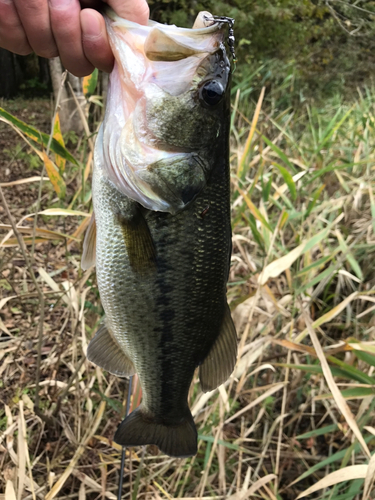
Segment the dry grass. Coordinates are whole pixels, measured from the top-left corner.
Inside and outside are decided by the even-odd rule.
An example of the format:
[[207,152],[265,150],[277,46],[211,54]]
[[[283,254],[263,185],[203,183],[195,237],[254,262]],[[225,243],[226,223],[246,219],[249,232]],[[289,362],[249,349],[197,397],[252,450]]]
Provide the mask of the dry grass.
[[[255,116],[244,116],[240,87],[233,111],[232,165],[233,175],[233,252],[228,295],[240,339],[238,364],[232,377],[214,393],[202,394],[195,379],[189,401],[199,430],[199,451],[193,459],[176,460],[162,455],[152,446],[127,452],[123,498],[228,498],[235,500],[254,498],[293,500],[310,486],[310,499],[373,499],[375,426],[374,371],[375,363],[374,312],[375,203],[374,158],[375,94],[360,95],[350,106],[329,102],[324,109],[277,110],[276,94],[259,103]],[[32,229],[38,180],[21,184],[26,177],[36,177],[25,161],[4,180],[3,192],[28,249],[25,260],[3,207],[0,213],[0,379],[2,407],[0,411],[0,458],[2,499],[116,498],[120,464],[120,449],[111,439],[122,415],[127,383],[91,365],[83,355],[102,314],[93,271],[83,273],[80,268],[80,241],[88,219],[78,214],[90,212],[91,194],[88,177],[92,159],[86,139],[69,148],[77,162],[61,168],[61,157],[54,155],[53,145],[50,158],[60,164],[59,175],[66,191],[65,199],[56,197],[60,184],[43,181],[35,249],[32,253],[33,233]],[[38,387],[38,334],[42,332],[40,380]],[[41,315],[38,287],[44,296],[44,311]],[[32,142],[32,147],[44,151],[39,142]]]

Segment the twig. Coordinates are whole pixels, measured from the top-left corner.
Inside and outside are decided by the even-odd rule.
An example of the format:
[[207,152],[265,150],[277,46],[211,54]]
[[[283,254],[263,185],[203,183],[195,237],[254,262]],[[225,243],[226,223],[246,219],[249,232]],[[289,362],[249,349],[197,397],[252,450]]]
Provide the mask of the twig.
[[84,128],[87,138],[90,149],[93,153],[94,149],[94,144],[91,138],[91,132],[90,132],[88,123],[83,111],[80,105],[73,89],[69,81],[68,80],[68,85],[74,100]]
[[52,416],[56,416],[59,411],[63,400],[67,394],[82,366],[86,359],[86,358],[87,357],[83,356],[77,365],[75,370],[72,374],[66,386],[58,398],[58,400],[55,408],[52,414]]

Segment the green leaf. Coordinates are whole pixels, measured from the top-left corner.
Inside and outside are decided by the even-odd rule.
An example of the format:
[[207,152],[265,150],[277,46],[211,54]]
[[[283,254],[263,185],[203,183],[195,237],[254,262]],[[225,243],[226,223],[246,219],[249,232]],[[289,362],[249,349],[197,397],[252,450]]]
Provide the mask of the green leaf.
[[296,272],[295,277],[300,277],[314,269],[322,266],[331,260],[334,256],[334,253],[333,255],[329,255],[321,258],[315,261],[311,264],[305,267],[297,273]]
[[307,439],[308,439],[312,437],[316,437],[322,435],[334,432],[334,431],[338,430],[338,426],[337,424],[334,424],[326,426],[297,436],[294,438],[300,440]]
[[313,199],[310,202],[306,211],[306,212],[305,216],[308,217],[313,209],[321,193],[324,189],[325,188],[325,184],[323,184],[317,189],[313,195]]
[[272,185],[272,173],[267,183],[265,185],[264,183],[264,179],[262,175],[261,181],[262,193],[263,200],[266,204],[268,201]]
[[347,493],[342,494],[338,495],[332,496],[332,491],[336,489],[334,488],[330,490],[328,496],[323,497],[321,500],[355,500],[357,497],[357,495],[362,489],[364,481],[363,479],[361,479],[357,480],[351,481],[351,483],[346,483],[351,485]]
[[111,406],[116,412],[121,413],[122,409],[122,405],[121,402],[114,399],[110,398],[103,393],[101,391],[94,388],[92,388],[92,391],[97,394]]
[[[367,387],[357,387],[359,388],[354,387],[354,388],[345,389],[340,391],[342,395],[345,399],[362,399],[362,398],[375,395],[375,390],[370,387],[366,388]],[[325,394],[319,395],[319,399],[330,399],[334,396],[330,393]]]
[[[355,380],[361,383],[369,383],[363,381],[362,377],[358,377],[357,374],[351,373],[344,369],[330,366],[330,368],[332,375],[350,380]],[[297,365],[291,364],[277,363],[277,366],[287,367],[292,369],[296,369],[308,372],[309,373],[324,374],[320,365]],[[373,385],[375,383],[374,379],[371,379]],[[359,373],[363,375],[362,372]]]
[[[314,465],[297,478],[293,483],[293,484],[298,482],[304,479],[314,473],[320,469],[329,465],[335,462],[341,461],[343,459],[347,452],[351,451],[352,452],[357,453],[361,451],[361,446],[357,441],[355,444],[351,445],[349,449],[345,449],[335,453],[324,460]],[[364,438],[366,444],[375,439],[375,437],[371,435]]]
[[206,469],[209,459],[211,452],[212,446],[212,442],[208,441],[207,443],[204,460],[203,469],[204,470]]
[[295,183],[292,176],[285,167],[282,166],[275,162],[271,163],[278,169],[282,176],[289,189],[290,192],[293,200],[296,200],[297,196],[297,191]]
[[266,143],[278,156],[290,169],[296,175],[297,171],[294,166],[289,160],[285,153],[282,151],[275,145],[269,139],[262,135],[262,138]]
[[370,353],[354,349],[352,352],[354,353],[356,357],[362,361],[363,361],[370,365],[375,367],[375,355],[371,354]]
[[[65,145],[63,137],[61,131],[59,113],[56,113],[55,124],[54,122],[53,133],[53,138],[57,140],[57,141],[61,146],[65,148]],[[65,159],[60,157],[59,155],[55,154],[55,161],[56,165],[58,168],[60,173],[63,173],[65,169],[65,165],[66,161]]]
[[348,163],[344,162],[340,164],[337,163],[337,159],[335,157],[335,160],[327,166],[316,171],[317,172],[310,177],[307,175],[305,176],[304,181],[305,184],[311,184],[313,181],[327,173],[332,172],[335,170],[345,169],[348,168],[365,163],[368,160],[364,160],[360,162],[354,163]]
[[98,70],[96,67],[93,72],[89,75],[83,78],[82,84],[83,90],[85,97],[87,97],[93,94],[94,94],[97,85],[98,77]]
[[272,228],[268,222],[258,209],[253,203],[244,191],[239,188],[238,189],[239,191],[247,205],[250,211],[257,220],[271,232],[273,232]]
[[346,120],[352,112],[354,108],[354,104],[345,114],[341,120],[334,126],[333,125],[336,120],[337,117],[341,110],[338,110],[337,114],[335,116],[331,121],[327,128],[328,130],[318,147],[319,151],[322,149],[327,142],[332,136],[342,125]]
[[[218,439],[217,442],[218,445],[221,445],[229,449],[237,451],[241,451],[246,452],[244,448],[226,441]],[[212,444],[214,442],[215,438],[211,436],[207,436],[199,434],[198,439],[205,441]]]
[[363,274],[359,264],[358,263],[350,251],[347,245],[340,232],[338,231],[336,232],[339,242],[339,244],[343,254],[346,258],[350,264],[357,277],[362,281],[363,281]]
[[353,379],[361,383],[372,385],[375,385],[375,379],[365,373],[354,367],[349,365],[346,363],[338,359],[333,356],[327,356],[328,361],[337,365],[347,373],[351,375]]
[[265,245],[264,240],[262,236],[258,230],[256,226],[256,224],[254,216],[250,213],[248,218],[244,213],[243,216],[244,218],[247,222],[252,232],[253,236],[255,240],[261,248],[264,253],[265,251]]
[[[24,122],[20,120],[6,111],[0,107],[0,117],[2,117],[4,122],[9,123],[20,130],[24,134],[30,138],[37,143],[41,145],[45,148],[47,148],[50,139],[49,135],[39,131],[33,127],[28,125]],[[50,150],[64,159],[78,166],[78,163],[72,155],[67,151],[65,147],[60,144],[57,140],[53,138],[50,145]]]
[[302,286],[296,292],[297,295],[302,293],[307,289],[314,286],[321,281],[326,278],[330,276],[330,275],[338,272],[335,265],[331,265],[330,267],[326,269],[321,273],[313,278],[310,282]]

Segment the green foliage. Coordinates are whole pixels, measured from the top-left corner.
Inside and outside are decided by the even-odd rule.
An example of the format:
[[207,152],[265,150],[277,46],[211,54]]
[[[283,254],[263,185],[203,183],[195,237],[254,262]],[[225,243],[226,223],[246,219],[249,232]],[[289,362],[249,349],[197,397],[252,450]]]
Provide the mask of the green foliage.
[[3,148],[3,152],[10,161],[16,160],[20,160],[26,163],[28,170],[40,169],[42,163],[40,159],[37,155],[30,154],[30,150],[25,148],[24,144],[17,144],[8,148]]
[[312,97],[319,99],[327,95],[333,95],[338,91],[352,92],[357,86],[369,81],[375,70],[375,11],[374,2],[361,2],[360,8],[351,0],[340,2],[333,2],[322,0],[280,0],[273,2],[266,0],[230,0],[225,2],[220,0],[150,0],[151,16],[158,21],[190,27],[197,13],[201,10],[207,10],[218,15],[225,15],[235,18],[235,33],[237,44],[238,65],[234,78],[235,83],[242,82],[247,79],[249,92],[264,85],[268,88],[289,82],[289,92],[279,104],[285,107]]

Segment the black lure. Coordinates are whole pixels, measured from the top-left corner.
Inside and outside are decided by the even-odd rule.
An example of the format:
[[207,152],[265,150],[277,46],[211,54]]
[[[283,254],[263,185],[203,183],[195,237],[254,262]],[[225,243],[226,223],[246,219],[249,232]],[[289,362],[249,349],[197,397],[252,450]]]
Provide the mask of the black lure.
[[235,53],[235,43],[234,28],[233,30],[235,20],[232,18],[224,16],[215,16],[207,17],[209,16],[204,16],[206,21],[211,21],[221,23],[227,23],[228,25],[228,36],[227,41],[229,49],[232,55],[233,61],[235,64],[237,60]]

